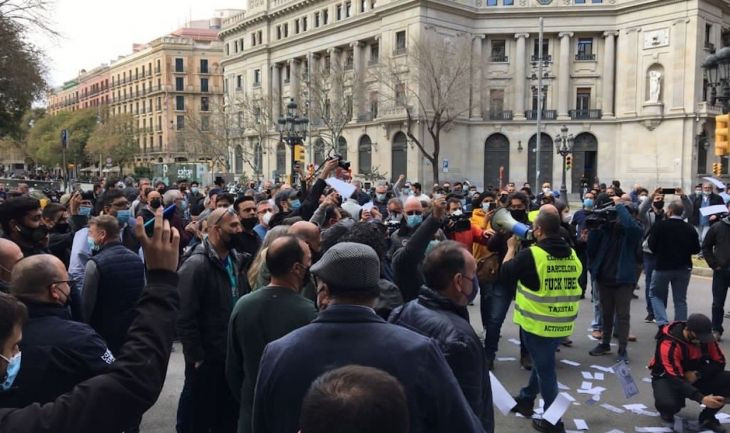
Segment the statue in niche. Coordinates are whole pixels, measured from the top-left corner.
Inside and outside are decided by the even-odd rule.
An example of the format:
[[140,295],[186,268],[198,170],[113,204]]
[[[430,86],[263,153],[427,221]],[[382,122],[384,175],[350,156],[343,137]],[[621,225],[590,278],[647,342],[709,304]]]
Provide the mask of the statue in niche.
[[648,102],[656,104],[660,102],[661,89],[662,73],[656,70],[650,70],[649,73],[649,97]]

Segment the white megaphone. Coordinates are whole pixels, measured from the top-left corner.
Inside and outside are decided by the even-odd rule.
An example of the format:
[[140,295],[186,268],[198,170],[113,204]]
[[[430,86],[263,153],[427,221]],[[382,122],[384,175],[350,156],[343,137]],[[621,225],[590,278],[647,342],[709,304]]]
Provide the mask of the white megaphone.
[[515,220],[506,208],[501,208],[495,212],[491,219],[491,223],[492,227],[499,231],[508,231],[523,239],[532,240],[533,236],[532,229],[527,225],[519,222]]

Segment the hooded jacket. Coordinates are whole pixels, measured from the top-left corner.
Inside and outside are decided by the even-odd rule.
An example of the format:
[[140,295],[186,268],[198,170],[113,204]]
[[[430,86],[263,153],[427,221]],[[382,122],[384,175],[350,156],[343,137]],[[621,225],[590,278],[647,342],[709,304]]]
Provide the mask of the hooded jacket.
[[715,270],[720,269],[730,269],[730,217],[726,217],[716,223],[712,224],[703,241],[702,250],[703,255],[709,267]]

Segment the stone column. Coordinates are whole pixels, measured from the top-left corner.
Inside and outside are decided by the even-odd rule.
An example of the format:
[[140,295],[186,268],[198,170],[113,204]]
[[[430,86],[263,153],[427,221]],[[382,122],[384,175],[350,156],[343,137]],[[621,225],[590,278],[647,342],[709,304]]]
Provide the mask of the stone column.
[[280,64],[274,63],[272,66],[271,96],[272,102],[272,116],[275,120],[280,117],[282,96],[281,93]]
[[482,44],[484,39],[484,35],[474,35],[472,41],[472,67],[471,80],[472,84],[471,89],[471,98],[470,117],[473,119],[482,119],[483,115],[482,86],[481,87],[482,77],[482,69],[483,65],[482,54]]
[[615,89],[615,38],[619,33],[615,31],[608,31],[603,33],[604,39],[603,74],[603,93],[602,116],[605,118],[613,118],[615,115],[614,105]]
[[514,78],[514,111],[513,118],[517,120],[525,120],[525,96],[526,74],[526,39],[530,35],[527,33],[519,33],[515,35],[516,43],[515,69]]
[[352,121],[357,122],[359,115],[364,112],[364,97],[363,93],[364,83],[364,49],[363,44],[357,41],[350,44],[353,49],[353,75],[352,88],[353,106]]
[[573,36],[573,32],[559,32],[560,42],[560,55],[558,89],[558,120],[564,120],[569,119],[569,100],[570,92],[570,78],[572,62],[570,60],[570,40]]
[[290,97],[295,100],[297,104],[301,104],[300,97],[300,89],[301,73],[300,68],[301,62],[297,59],[289,59],[290,75]]

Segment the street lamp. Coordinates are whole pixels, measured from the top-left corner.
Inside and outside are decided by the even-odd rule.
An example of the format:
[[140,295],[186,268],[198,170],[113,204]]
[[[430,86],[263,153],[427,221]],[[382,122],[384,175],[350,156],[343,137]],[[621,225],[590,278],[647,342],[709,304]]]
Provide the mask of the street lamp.
[[292,173],[290,181],[293,188],[295,175],[294,171],[295,161],[295,146],[303,144],[307,134],[309,119],[299,115],[297,108],[298,106],[292,97],[287,105],[287,111],[285,115],[280,116],[277,122],[277,130],[280,135],[280,141],[284,142],[290,146],[290,153]]
[[[701,66],[705,71],[705,77],[711,90],[709,100],[710,104],[714,106],[719,99],[722,106],[722,110],[723,114],[730,112],[730,47],[724,47],[707,57]],[[718,87],[720,90],[718,95]]]
[[562,158],[562,182],[560,190],[561,198],[568,204],[566,182],[566,158],[572,154],[574,145],[574,138],[572,134],[568,134],[568,128],[564,124],[561,128],[560,133],[555,136],[555,143],[556,151]]

